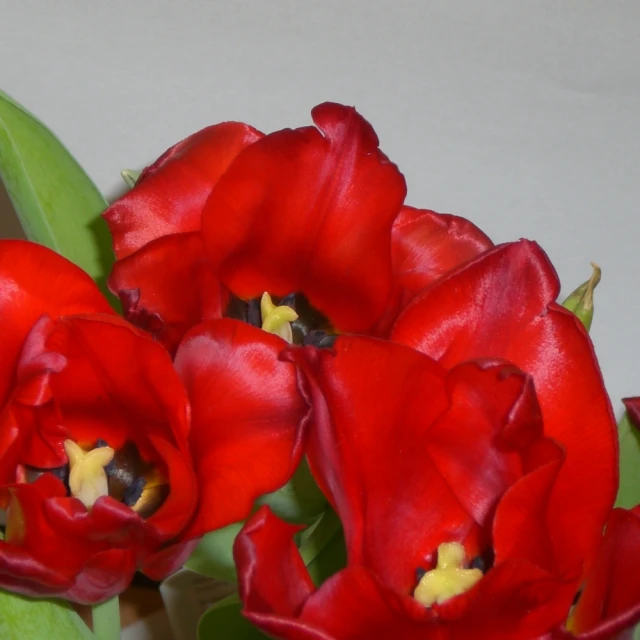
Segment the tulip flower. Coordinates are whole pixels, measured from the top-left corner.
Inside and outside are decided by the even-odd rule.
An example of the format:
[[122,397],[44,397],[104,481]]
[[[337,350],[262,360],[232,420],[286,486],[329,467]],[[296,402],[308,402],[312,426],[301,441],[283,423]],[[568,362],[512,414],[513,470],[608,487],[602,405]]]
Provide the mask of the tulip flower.
[[404,177],[378,148],[378,139],[371,126],[352,108],[326,102],[311,111],[316,127],[287,129],[264,135],[241,123],[225,123],[209,127],[178,144],[142,173],[134,188],[110,207],[104,215],[113,236],[116,259],[109,286],[122,300],[127,319],[150,332],[173,353],[185,331],[200,322],[229,316],[262,327],[266,318],[260,314],[260,300],[266,291],[276,306],[292,307],[297,319],[291,321],[293,343],[320,341],[325,334],[352,332],[386,335],[395,315],[419,289],[493,245],[481,231],[463,218],[403,206],[406,190]]
[[272,335],[256,344],[254,333],[261,330],[231,321],[199,326],[185,338],[173,362],[164,347],[114,314],[90,278],[67,260],[38,245],[20,241],[0,241],[0,324],[3,338],[0,381],[0,508],[6,511],[6,536],[0,543],[0,587],[33,596],[60,597],[82,603],[98,603],[124,590],[137,569],[158,580],[179,568],[204,533],[247,517],[257,496],[281,487],[300,458],[295,435],[307,409],[296,395],[294,366],[275,357],[282,340]]
[[[430,638],[498,638],[530,640],[561,629],[585,580],[585,567],[598,585],[604,568],[592,540],[600,542],[615,488],[615,459],[609,446],[613,424],[606,405],[603,416],[592,410],[577,427],[550,436],[533,378],[504,360],[476,358],[449,367],[405,346],[367,338],[338,337],[333,353],[327,350],[291,349],[286,356],[301,368],[301,384],[313,410],[308,436],[308,456],[315,477],[343,522],[349,564],[316,589],[292,541],[297,527],[281,522],[265,508],[251,518],[236,541],[235,552],[245,616],[265,632],[284,639]],[[589,474],[568,478],[578,468],[569,462],[578,451]],[[587,604],[595,599],[588,578],[583,595]],[[579,509],[575,505],[588,505],[601,519]],[[582,607],[576,613],[575,628],[581,628]],[[607,535],[617,537],[615,517]],[[574,518],[570,523],[561,515],[563,507]],[[587,433],[593,448],[583,445]]]

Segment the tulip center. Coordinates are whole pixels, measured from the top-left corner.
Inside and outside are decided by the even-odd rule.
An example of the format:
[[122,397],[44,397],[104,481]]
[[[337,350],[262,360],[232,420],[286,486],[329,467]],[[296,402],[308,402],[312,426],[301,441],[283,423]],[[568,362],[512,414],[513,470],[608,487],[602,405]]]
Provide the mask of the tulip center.
[[142,459],[135,443],[127,441],[117,450],[111,447],[103,440],[97,440],[93,446],[84,447],[69,439],[63,443],[69,463],[59,468],[51,469],[24,467],[21,482],[33,482],[44,473],[52,474],[65,484],[70,495],[79,499],[89,511],[101,496],[108,496],[129,507],[143,518],[147,518],[157,511],[169,494],[169,488],[166,476],[157,466]]
[[479,568],[465,568],[465,551],[463,546],[455,541],[448,543],[443,543],[438,546],[438,553],[437,566],[433,569],[424,573],[412,595],[419,603],[426,607],[430,607],[435,604],[440,604],[471,589],[484,575]]
[[300,293],[292,293],[280,298],[266,292],[259,298],[255,298],[245,301],[232,295],[224,315],[247,323],[279,336],[291,344],[298,345],[311,345],[319,347],[332,347],[336,333],[328,319],[319,311],[312,306],[304,294]]

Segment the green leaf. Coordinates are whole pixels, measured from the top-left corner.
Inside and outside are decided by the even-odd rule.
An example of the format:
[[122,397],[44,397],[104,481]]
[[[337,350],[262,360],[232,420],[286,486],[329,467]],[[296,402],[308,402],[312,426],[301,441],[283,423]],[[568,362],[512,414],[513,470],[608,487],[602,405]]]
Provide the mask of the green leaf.
[[640,431],[632,425],[626,413],[619,424],[620,461],[620,481],[618,494],[616,502],[616,507],[631,508],[640,503]]
[[28,239],[47,246],[61,254],[88,272],[107,294],[106,279],[114,259],[108,229],[100,215],[108,205],[89,177],[56,137],[39,121],[10,97],[0,91],[0,179],[4,184]]
[[326,498],[317,485],[310,471],[306,458],[303,458],[289,482],[280,489],[272,493],[261,496],[256,502],[256,506],[268,505],[275,515],[289,522],[307,524],[312,522],[327,509],[327,502]]
[[307,569],[315,585],[319,587],[322,583],[339,571],[346,567],[347,561],[347,555],[346,546],[342,530],[338,530],[331,538],[328,542],[319,552],[313,560],[307,565]]
[[270,637],[265,635],[244,618],[241,613],[242,605],[237,599],[236,595],[221,601],[204,613],[200,620],[198,630],[198,640],[256,640]]
[[242,527],[244,523],[236,523],[223,528],[206,534],[202,539],[186,563],[185,567],[206,576],[229,582],[237,582],[235,563],[233,559],[233,544],[236,536]]
[[17,640],[43,638],[50,640],[94,640],[94,636],[73,609],[65,603],[58,601],[38,599],[31,599],[4,591],[0,591],[0,637],[4,640]]

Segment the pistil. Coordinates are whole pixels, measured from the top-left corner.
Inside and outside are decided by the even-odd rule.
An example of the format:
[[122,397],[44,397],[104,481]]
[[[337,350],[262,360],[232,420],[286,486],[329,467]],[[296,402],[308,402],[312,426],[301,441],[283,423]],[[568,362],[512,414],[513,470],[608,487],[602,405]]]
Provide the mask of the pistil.
[[289,343],[293,343],[293,337],[291,323],[298,319],[298,315],[295,310],[286,305],[276,306],[273,302],[269,293],[265,292],[262,296],[260,303],[260,308],[262,319],[262,324],[261,328],[265,331],[279,336]]
[[99,497],[108,495],[108,482],[105,467],[110,463],[114,456],[114,450],[110,447],[101,447],[86,451],[72,440],[65,440],[64,446],[69,462],[70,469],[69,474],[69,486],[71,495],[77,498],[90,510]]
[[434,604],[440,604],[471,589],[484,575],[479,568],[464,569],[465,557],[465,551],[463,546],[456,542],[439,544],[438,549],[437,567],[426,572],[420,579],[413,595],[416,600],[425,607],[430,607]]

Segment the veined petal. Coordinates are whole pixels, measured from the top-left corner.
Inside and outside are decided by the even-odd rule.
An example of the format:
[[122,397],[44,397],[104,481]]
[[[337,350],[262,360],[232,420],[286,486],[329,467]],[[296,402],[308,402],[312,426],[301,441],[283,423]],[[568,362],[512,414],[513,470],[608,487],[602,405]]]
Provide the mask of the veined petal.
[[614,499],[617,485],[617,434],[613,415],[590,339],[576,317],[555,303],[559,290],[557,277],[547,257],[535,243],[522,241],[497,247],[457,270],[418,296],[400,317],[392,333],[392,339],[422,351],[448,367],[458,362],[482,357],[507,359],[532,376],[542,411],[546,435],[558,441],[566,450],[566,457],[551,498],[550,517],[556,528],[555,540],[566,550],[565,558],[568,563],[590,563],[597,547],[603,526]]
[[378,140],[371,126],[352,108],[327,102],[315,108],[311,113],[318,128],[309,127],[272,133],[242,152],[218,183],[205,207],[202,229],[209,258],[224,284],[238,296],[247,299],[261,295],[265,290],[278,296],[300,291],[342,331],[367,331],[383,313],[391,292],[391,227],[404,199],[406,189],[403,177],[378,148]]
[[177,352],[175,366],[188,392],[192,409],[192,424],[190,443],[194,456],[200,491],[200,510],[187,535],[193,537],[246,518],[256,498],[277,489],[286,483],[293,473],[302,455],[301,428],[308,409],[297,391],[295,368],[291,363],[278,361],[278,355],[287,345],[281,338],[239,321],[223,319],[200,325],[186,335]]
[[202,209],[213,187],[240,151],[260,138],[262,134],[248,125],[235,122],[226,122],[208,127],[190,136],[168,150],[153,164],[142,172],[134,188],[110,206],[103,215],[113,236],[114,250],[118,260],[125,258],[152,240],[167,235],[200,230]]

